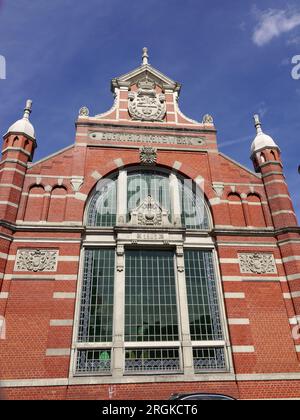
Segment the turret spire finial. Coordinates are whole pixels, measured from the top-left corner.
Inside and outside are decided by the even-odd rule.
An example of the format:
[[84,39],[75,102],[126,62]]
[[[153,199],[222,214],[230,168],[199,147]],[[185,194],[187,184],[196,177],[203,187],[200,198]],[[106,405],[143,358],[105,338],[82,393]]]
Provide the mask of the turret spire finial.
[[24,114],[23,118],[29,120],[30,115],[32,111],[32,100],[27,100],[26,102],[26,106],[24,110]]
[[149,60],[148,49],[149,48],[145,47],[143,49],[143,53],[142,60],[143,58],[142,65],[147,65],[149,64]]
[[260,116],[257,114],[255,114],[254,117],[255,125],[257,132],[257,134],[259,134],[263,133],[262,129],[262,125],[260,120]]

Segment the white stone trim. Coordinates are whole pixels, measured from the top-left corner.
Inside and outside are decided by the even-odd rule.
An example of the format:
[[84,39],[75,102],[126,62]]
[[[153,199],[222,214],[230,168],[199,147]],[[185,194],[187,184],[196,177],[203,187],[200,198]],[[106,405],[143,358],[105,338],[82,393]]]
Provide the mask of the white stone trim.
[[75,196],[72,195],[71,197],[75,197],[75,199],[82,201],[86,202],[85,201],[87,200],[88,196],[85,194],[78,192],[77,193],[76,191]]
[[16,274],[6,274],[4,277],[5,280],[29,280],[46,281],[50,280],[61,281],[76,281],[77,279],[77,275],[54,275],[56,274],[51,275],[47,275],[39,273],[35,273],[37,274],[28,275]]
[[74,293],[68,293],[58,292],[54,292],[53,295],[53,299],[69,299],[74,300],[76,298],[76,294]]
[[292,297],[290,293],[283,293],[283,296],[285,300],[291,300],[292,298]]
[[298,261],[300,261],[300,256],[292,256],[284,258],[281,260],[285,263],[293,262]]
[[271,216],[277,216],[283,214],[294,214],[292,215],[296,216],[294,211],[286,210],[283,210],[279,211],[270,213],[273,215]]
[[125,166],[124,161],[123,163],[123,159],[119,158],[117,159],[115,159],[114,162],[117,167],[117,168],[121,168]]
[[298,317],[298,315],[293,318],[290,318],[289,321],[290,325],[293,325],[294,326],[299,324],[300,322],[300,314]]
[[44,243],[48,244],[50,243],[57,244],[61,243],[63,244],[70,243],[77,244],[81,244],[81,240],[69,239],[68,238],[64,239],[42,238],[34,237],[36,238],[29,238],[29,237],[25,239],[14,239],[13,242],[16,243],[24,243],[28,244],[36,242],[37,243]]
[[296,345],[295,348],[296,346],[296,352],[299,353],[300,353],[300,345]]
[[292,292],[291,294],[292,298],[300,298],[300,291],[296,291],[298,292]]
[[0,259],[7,259],[8,255],[9,254],[3,253],[0,252]]
[[95,170],[91,175],[91,177],[97,181],[100,181],[98,180],[102,179],[103,176],[97,171]]
[[6,158],[8,159],[6,159],[2,161],[0,161],[0,165],[2,165],[6,163],[10,163],[17,164],[27,169],[27,164],[18,159]]
[[246,298],[245,293],[238,293],[236,292],[232,293],[234,292],[230,293],[228,292],[224,294],[225,299],[244,299]]
[[218,246],[229,247],[248,247],[257,249],[260,248],[266,248],[264,247],[271,248],[277,248],[277,245],[273,243],[267,243],[247,242],[231,242],[233,243],[222,241],[218,241],[217,244]]
[[282,184],[287,185],[285,181],[281,180],[274,180],[264,183],[265,186],[269,186],[270,185],[279,183]]
[[73,326],[73,321],[71,318],[70,320],[66,319],[66,320],[61,319],[59,320],[50,320],[50,326],[53,327],[60,327]]
[[228,320],[228,324],[232,326],[239,326],[250,325],[250,320],[248,319],[244,319],[240,318],[242,319],[236,318],[238,319],[230,318]]
[[4,188],[2,187],[14,189],[18,191],[22,191],[22,188],[19,187],[13,184],[7,184],[1,183],[0,186],[0,188]]
[[[220,258],[220,260],[219,260],[221,264],[239,264],[240,262],[241,261],[237,258]],[[275,259],[276,264],[280,265],[281,263],[282,265],[282,260],[280,259]]]
[[[78,262],[79,260],[79,256],[58,256],[57,261],[60,262]],[[15,261],[16,257],[16,255],[9,255],[7,259],[9,260],[7,261]],[[6,258],[7,256],[7,254],[2,254],[2,255],[6,255],[6,257],[2,256],[0,252],[0,258]]]
[[211,199],[209,201],[211,205],[212,206],[221,204],[221,201],[219,197]]
[[57,357],[66,356],[70,356],[71,351],[69,350],[71,349],[65,349],[61,348],[63,349],[47,349],[46,352],[46,356],[51,357]]
[[[4,168],[0,170],[0,173],[5,172],[14,172],[24,176],[25,175],[25,171],[23,171],[23,172],[17,169],[13,168]],[[36,175],[35,176],[36,178]]]
[[0,300],[4,300],[9,298],[9,292],[1,292],[0,295]]
[[105,377],[88,377],[66,378],[40,379],[32,379],[26,380],[22,379],[8,380],[2,380],[0,384],[0,388],[16,388],[51,387],[85,385],[119,384],[138,384],[149,383],[156,384],[158,381],[163,383],[190,382],[232,382],[237,381],[244,382],[275,381],[300,381],[300,373],[286,373],[264,374],[240,374],[236,375],[226,373],[222,374],[208,374],[194,375],[187,377],[183,375],[166,375],[156,376],[138,376],[119,378]]
[[288,275],[287,277],[288,281],[295,281],[300,280],[300,273],[296,273],[298,274]]
[[284,277],[280,277],[276,276],[272,277],[267,277],[263,274],[264,275],[256,275],[252,277],[248,277],[244,276],[243,277],[239,276],[223,276],[222,278],[223,282],[252,282],[250,281],[257,282],[282,282],[286,282],[286,278]]
[[290,196],[287,194],[278,194],[276,195],[271,196],[267,199],[270,201],[280,198],[286,198],[290,200],[291,201],[292,201]]
[[173,165],[173,169],[178,170],[180,170],[183,164],[181,164],[183,163],[179,161],[175,161]]
[[5,205],[16,208],[19,208],[19,205],[16,204],[8,201],[0,201],[0,205]]
[[234,354],[241,354],[245,353],[246,354],[255,353],[255,347],[253,346],[232,346],[232,350]]

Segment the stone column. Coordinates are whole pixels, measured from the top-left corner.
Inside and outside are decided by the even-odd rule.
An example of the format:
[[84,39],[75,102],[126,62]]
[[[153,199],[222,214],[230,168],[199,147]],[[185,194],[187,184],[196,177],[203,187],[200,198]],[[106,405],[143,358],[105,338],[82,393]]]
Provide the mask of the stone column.
[[173,212],[172,216],[172,220],[173,220],[175,226],[181,226],[181,210],[180,201],[179,182],[177,176],[171,172],[170,177],[170,184],[171,198],[172,212]]
[[117,225],[121,225],[126,223],[127,211],[127,171],[125,170],[120,170],[118,179],[117,184]]
[[190,328],[188,308],[188,303],[186,281],[185,274],[184,257],[184,253],[183,246],[177,246],[176,251],[177,272],[178,284],[178,300],[179,310],[181,321],[182,347],[183,354],[184,372],[185,375],[190,375],[194,374],[193,361],[193,354],[191,338],[190,333]]
[[125,314],[125,250],[124,245],[117,245],[116,257],[117,259],[115,280],[114,289],[114,304],[113,327],[113,360],[112,373],[114,377],[123,377],[124,355],[124,336]]

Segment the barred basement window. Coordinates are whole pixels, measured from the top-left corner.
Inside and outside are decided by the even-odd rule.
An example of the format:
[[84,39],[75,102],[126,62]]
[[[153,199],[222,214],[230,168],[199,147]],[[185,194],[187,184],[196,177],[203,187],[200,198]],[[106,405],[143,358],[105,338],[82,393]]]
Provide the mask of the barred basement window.
[[185,258],[186,277],[188,301],[191,337],[192,341],[223,341],[223,334],[220,316],[220,312],[216,284],[216,280],[213,262],[213,256],[211,251],[193,250],[186,250],[184,254]]
[[111,373],[111,350],[79,350],[77,356],[76,373],[78,374],[83,373],[81,374],[87,373],[91,374],[102,373]]
[[79,342],[112,342],[113,324],[114,283],[115,261],[115,249],[96,249],[94,250],[86,250],[85,255],[83,284],[81,302],[79,330],[79,334],[78,338]]
[[134,342],[175,341],[179,340],[178,327],[178,316],[174,264],[174,253],[170,251],[142,250],[126,250],[125,299],[125,341],[130,342]]
[[222,371],[226,370],[225,348],[219,348],[209,347],[207,348],[193,348],[194,367],[195,373],[200,372],[211,371],[222,370]]
[[162,349],[144,348],[139,349],[127,349],[125,357],[125,373],[151,372],[156,373],[162,373],[166,372],[177,373],[181,371],[180,356],[179,349],[171,348]]

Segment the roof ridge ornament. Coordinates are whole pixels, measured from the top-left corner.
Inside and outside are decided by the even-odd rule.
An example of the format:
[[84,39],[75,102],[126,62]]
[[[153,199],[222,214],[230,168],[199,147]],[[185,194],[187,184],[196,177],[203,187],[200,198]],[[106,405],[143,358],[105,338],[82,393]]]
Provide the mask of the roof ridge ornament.
[[149,59],[148,48],[146,47],[143,48],[142,64],[144,66],[149,64]]
[[31,101],[30,99],[26,101],[26,105],[24,111],[23,119],[29,120],[30,115],[32,112],[32,102],[33,104],[32,99]]
[[259,114],[255,114],[254,116],[255,126],[257,131],[257,135],[263,134],[262,125],[261,123]]

